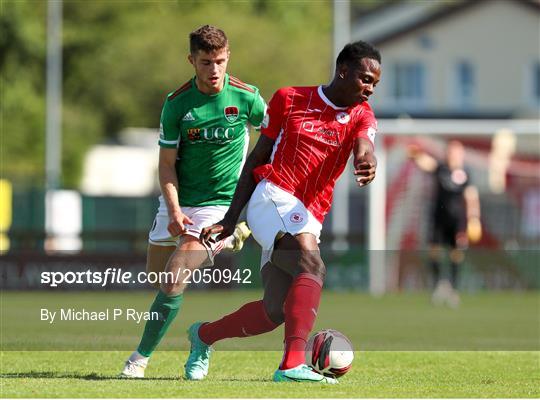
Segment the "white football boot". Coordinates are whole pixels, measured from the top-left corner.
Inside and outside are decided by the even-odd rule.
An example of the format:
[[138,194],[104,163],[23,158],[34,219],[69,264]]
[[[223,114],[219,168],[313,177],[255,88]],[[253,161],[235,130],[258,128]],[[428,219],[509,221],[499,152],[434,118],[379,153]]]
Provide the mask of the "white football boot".
[[148,360],[141,359],[132,361],[130,358],[125,363],[124,367],[122,371],[119,376],[122,378],[144,378],[144,374],[148,363]]

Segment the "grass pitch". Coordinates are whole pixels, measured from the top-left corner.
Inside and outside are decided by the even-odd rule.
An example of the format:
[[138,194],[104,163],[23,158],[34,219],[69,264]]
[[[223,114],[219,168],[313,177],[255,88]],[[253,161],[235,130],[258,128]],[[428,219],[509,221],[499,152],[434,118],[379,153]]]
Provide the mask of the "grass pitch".
[[255,291],[231,291],[227,292],[191,292],[186,295],[184,307],[158,351],[153,355],[145,380],[124,380],[116,378],[129,354],[136,346],[144,325],[126,321],[67,321],[51,324],[40,320],[40,308],[72,307],[98,310],[110,307],[134,307],[141,311],[147,310],[154,296],[152,292],[2,292],[1,297],[1,365],[0,397],[5,398],[53,398],[57,397],[132,398],[186,397],[193,398],[308,398],[409,397],[418,398],[435,397],[540,398],[540,321],[538,292],[520,293],[483,293],[463,296],[463,304],[457,311],[430,305],[428,294],[403,294],[374,298],[362,293],[342,292],[324,292],[315,329],[334,328],[347,334],[357,349],[352,370],[335,386],[316,384],[272,383],[271,377],[281,358],[282,329],[257,337],[219,342],[211,363],[210,376],[203,382],[189,382],[180,377],[189,347],[184,330],[195,320],[216,318],[235,309],[244,302],[257,299],[260,293]]
[[357,352],[352,370],[340,380],[340,385],[273,383],[270,378],[281,356],[280,352],[248,351],[232,351],[216,352],[213,357],[209,376],[204,382],[190,382],[178,377],[188,352],[155,352],[147,373],[147,378],[140,380],[115,379],[128,353],[122,352],[3,352],[2,357],[2,374],[1,393],[3,398],[36,397],[44,398],[57,397],[127,398],[131,397],[246,398],[312,398],[399,397],[414,398],[431,397],[536,398],[540,396],[539,352]]

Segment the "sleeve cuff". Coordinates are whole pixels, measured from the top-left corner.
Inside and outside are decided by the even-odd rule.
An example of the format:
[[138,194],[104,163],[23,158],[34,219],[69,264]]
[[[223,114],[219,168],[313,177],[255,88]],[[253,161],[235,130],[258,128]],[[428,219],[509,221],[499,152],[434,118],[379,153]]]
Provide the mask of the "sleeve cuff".
[[178,141],[174,140],[175,141],[171,141],[161,140],[161,138],[158,142],[159,146],[165,148],[176,148],[178,143]]

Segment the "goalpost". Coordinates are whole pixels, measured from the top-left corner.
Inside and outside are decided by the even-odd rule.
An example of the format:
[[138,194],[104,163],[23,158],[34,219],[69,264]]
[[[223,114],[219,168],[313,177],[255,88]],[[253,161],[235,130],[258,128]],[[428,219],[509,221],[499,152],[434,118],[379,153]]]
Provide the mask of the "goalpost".
[[[466,163],[471,171],[473,183],[479,188],[482,202],[490,202],[489,207],[483,213],[483,223],[490,222],[487,231],[492,246],[525,245],[529,243],[537,243],[539,235],[535,225],[540,223],[537,219],[540,208],[540,120],[450,120],[432,119],[419,120],[410,119],[379,119],[379,133],[376,153],[378,161],[377,176],[369,188],[369,244],[370,293],[380,295],[399,286],[395,251],[419,249],[425,246],[432,177],[421,172],[407,156],[407,146],[414,143],[423,150],[439,159],[443,159],[446,140],[457,139],[464,143],[467,150]],[[510,214],[501,217],[501,210]]]

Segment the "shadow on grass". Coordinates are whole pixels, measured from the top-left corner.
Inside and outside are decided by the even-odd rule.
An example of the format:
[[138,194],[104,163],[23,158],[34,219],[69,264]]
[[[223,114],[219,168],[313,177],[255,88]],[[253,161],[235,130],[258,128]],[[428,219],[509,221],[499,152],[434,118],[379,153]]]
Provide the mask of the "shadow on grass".
[[[68,373],[64,373],[49,371],[29,371],[31,372],[9,373],[4,373],[0,374],[0,379],[16,379],[20,378],[43,379],[74,379],[94,381],[116,380],[123,381],[167,381],[192,382],[184,378],[176,377],[150,377],[131,379],[133,378],[126,378],[115,376],[100,375],[95,373],[86,374]],[[208,382],[268,382],[268,379],[257,378],[255,379],[212,379]]]
[[[44,372],[36,371],[29,371],[31,372],[11,373],[6,373],[0,374],[0,378],[10,379],[21,378],[48,379],[70,379],[93,380],[99,381],[102,380],[129,380],[129,378],[124,378],[116,376],[99,375],[95,373],[86,374],[68,373],[63,373],[48,371]],[[173,381],[179,379],[175,377],[157,377],[153,378],[136,378],[141,381],[148,380],[162,380]]]

